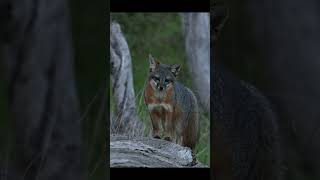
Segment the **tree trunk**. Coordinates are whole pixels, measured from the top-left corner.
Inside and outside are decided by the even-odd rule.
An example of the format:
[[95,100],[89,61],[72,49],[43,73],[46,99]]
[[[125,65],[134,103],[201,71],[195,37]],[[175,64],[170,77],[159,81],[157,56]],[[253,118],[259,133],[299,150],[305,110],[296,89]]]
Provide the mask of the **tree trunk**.
[[199,99],[201,104],[205,111],[209,112],[210,108],[210,60],[210,32],[209,13],[182,13],[183,30],[185,39],[185,45],[187,57],[188,66],[191,73],[196,91],[195,92]]
[[111,133],[124,134],[135,136],[139,136],[142,135],[144,128],[142,123],[136,113],[135,96],[132,76],[131,57],[128,45],[122,32],[121,33],[120,25],[114,22],[110,26],[110,50],[111,76],[112,90],[115,104],[116,108],[115,114],[111,117]]
[[[15,156],[16,162],[12,165],[16,175],[13,179],[20,179],[23,175],[24,179],[36,180],[34,179],[63,180],[77,180],[82,179],[83,171],[81,164],[81,157],[80,148],[81,142],[79,105],[75,87],[73,69],[73,54],[71,37],[68,18],[67,2],[60,0],[55,1],[45,0],[40,1],[11,1],[4,5],[8,8],[7,15],[8,19],[2,20],[1,24],[6,24],[0,27],[6,29],[1,32],[1,42],[3,53],[3,61],[6,66],[7,77],[9,82],[9,107],[16,134],[16,138],[13,155]],[[12,156],[9,161],[13,160]]]

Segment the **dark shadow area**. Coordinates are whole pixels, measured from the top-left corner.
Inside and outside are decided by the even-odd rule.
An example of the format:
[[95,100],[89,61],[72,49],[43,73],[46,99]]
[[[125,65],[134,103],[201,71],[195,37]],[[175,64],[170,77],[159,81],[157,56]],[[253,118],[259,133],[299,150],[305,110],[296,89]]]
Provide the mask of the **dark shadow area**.
[[0,179],[78,179],[105,179],[109,176],[108,161],[108,148],[107,144],[109,109],[109,93],[108,88],[109,84],[108,45],[108,22],[107,1],[98,1],[92,2],[71,0],[67,1],[46,1],[1,1],[0,9],[0,101]]
[[320,158],[319,154],[320,148],[320,125],[319,121],[320,115],[319,107],[320,99],[320,86],[318,82],[320,75],[320,54],[318,48],[320,44],[319,2],[315,0],[304,2],[300,1],[272,0],[267,1],[251,0],[240,1],[230,0],[217,0],[215,5],[218,21],[225,18],[225,22],[219,30],[218,36],[214,44],[215,56],[215,61],[223,65],[237,79],[241,79],[253,85],[270,101],[272,108],[276,115],[280,138],[282,163],[281,170],[285,180],[320,179]]

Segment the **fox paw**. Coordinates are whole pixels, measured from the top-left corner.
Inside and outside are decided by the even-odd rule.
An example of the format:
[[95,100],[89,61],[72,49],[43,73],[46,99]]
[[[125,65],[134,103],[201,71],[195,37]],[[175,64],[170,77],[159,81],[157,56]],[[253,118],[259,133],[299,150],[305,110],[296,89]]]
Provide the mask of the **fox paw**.
[[164,139],[171,142],[172,140],[172,138],[170,137],[165,137]]
[[161,139],[159,135],[154,135],[153,138],[160,139]]
[[195,154],[192,150],[192,162],[188,165],[193,166],[194,166],[198,164],[198,162]]
[[191,167],[194,166],[198,164],[198,161],[195,159],[193,159],[192,162],[191,162],[186,165]]

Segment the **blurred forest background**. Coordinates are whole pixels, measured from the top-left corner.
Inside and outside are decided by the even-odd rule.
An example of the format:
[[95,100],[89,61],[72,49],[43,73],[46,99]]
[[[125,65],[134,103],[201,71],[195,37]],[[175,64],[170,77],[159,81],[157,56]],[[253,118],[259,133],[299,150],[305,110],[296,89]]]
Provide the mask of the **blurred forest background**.
[[[148,55],[150,53],[161,62],[167,64],[181,64],[181,70],[177,79],[195,92],[192,86],[192,81],[186,60],[185,46],[184,43],[185,41],[182,32],[181,16],[177,13],[111,13],[111,21],[115,21],[119,23],[126,39],[130,50],[132,61],[132,68],[134,89],[136,97],[136,104],[138,115],[145,125],[145,136],[149,135],[151,128],[150,117],[144,102],[143,93],[144,86],[148,75],[149,67]],[[199,114],[201,126],[201,135],[199,143],[196,148],[197,156],[200,162],[209,165],[210,155],[210,145],[209,141],[210,131],[210,115],[201,111]],[[112,113],[114,104],[111,97],[110,101],[111,105],[110,107]],[[112,95],[110,91],[110,98]]]
[[[108,92],[106,87],[108,79],[107,78],[108,69],[107,65],[108,49],[108,38],[107,20],[108,16],[106,11],[107,3],[103,1],[89,2],[82,0],[68,0],[69,10],[70,24],[72,32],[72,42],[74,54],[74,70],[77,95],[80,103],[80,107],[82,134],[82,155],[86,171],[85,175],[87,179],[106,179],[109,170],[107,167],[106,153],[107,143],[106,145],[107,126],[106,121],[108,109],[107,96]],[[12,161],[15,157],[15,153],[12,146],[14,132],[12,128],[12,122],[9,117],[8,100],[8,82],[4,75],[4,68],[1,63],[0,70],[0,158],[0,162]]]
[[108,15],[106,12],[107,2],[101,1],[88,3],[88,1],[82,0],[70,0],[69,4],[71,17],[73,38],[75,53],[75,66],[76,82],[80,104],[82,131],[82,139],[84,147],[84,155],[87,166],[88,173],[87,175],[88,179],[102,179],[109,176],[109,168],[106,168],[106,156],[108,130],[106,122],[108,118],[108,102],[107,98],[108,90],[108,62],[107,58],[109,53],[108,48],[108,38],[107,21]]
[[218,16],[225,17],[225,23],[221,28],[214,46],[216,60],[222,63],[239,78],[251,83],[260,89],[266,97],[270,100],[277,115],[282,139],[283,172],[285,179],[292,180],[314,180],[320,178],[320,120],[320,86],[319,82],[320,72],[320,37],[319,33],[320,25],[320,20],[319,1],[315,0],[302,1],[294,0],[289,1],[285,0],[271,0],[267,1],[251,0],[245,0],[241,1],[233,0],[214,0],[214,8]]

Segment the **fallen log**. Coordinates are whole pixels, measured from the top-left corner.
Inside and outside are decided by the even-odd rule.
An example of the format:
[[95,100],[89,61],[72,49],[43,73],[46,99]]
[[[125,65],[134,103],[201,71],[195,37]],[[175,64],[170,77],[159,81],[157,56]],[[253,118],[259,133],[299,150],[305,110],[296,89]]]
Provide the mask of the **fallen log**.
[[110,167],[131,167],[160,168],[170,167],[181,168],[205,168],[209,166],[204,165],[199,162],[195,165],[192,166],[192,157],[191,148],[183,147],[177,144],[160,139],[157,139],[149,137],[134,137],[115,135],[111,135],[110,140]]

